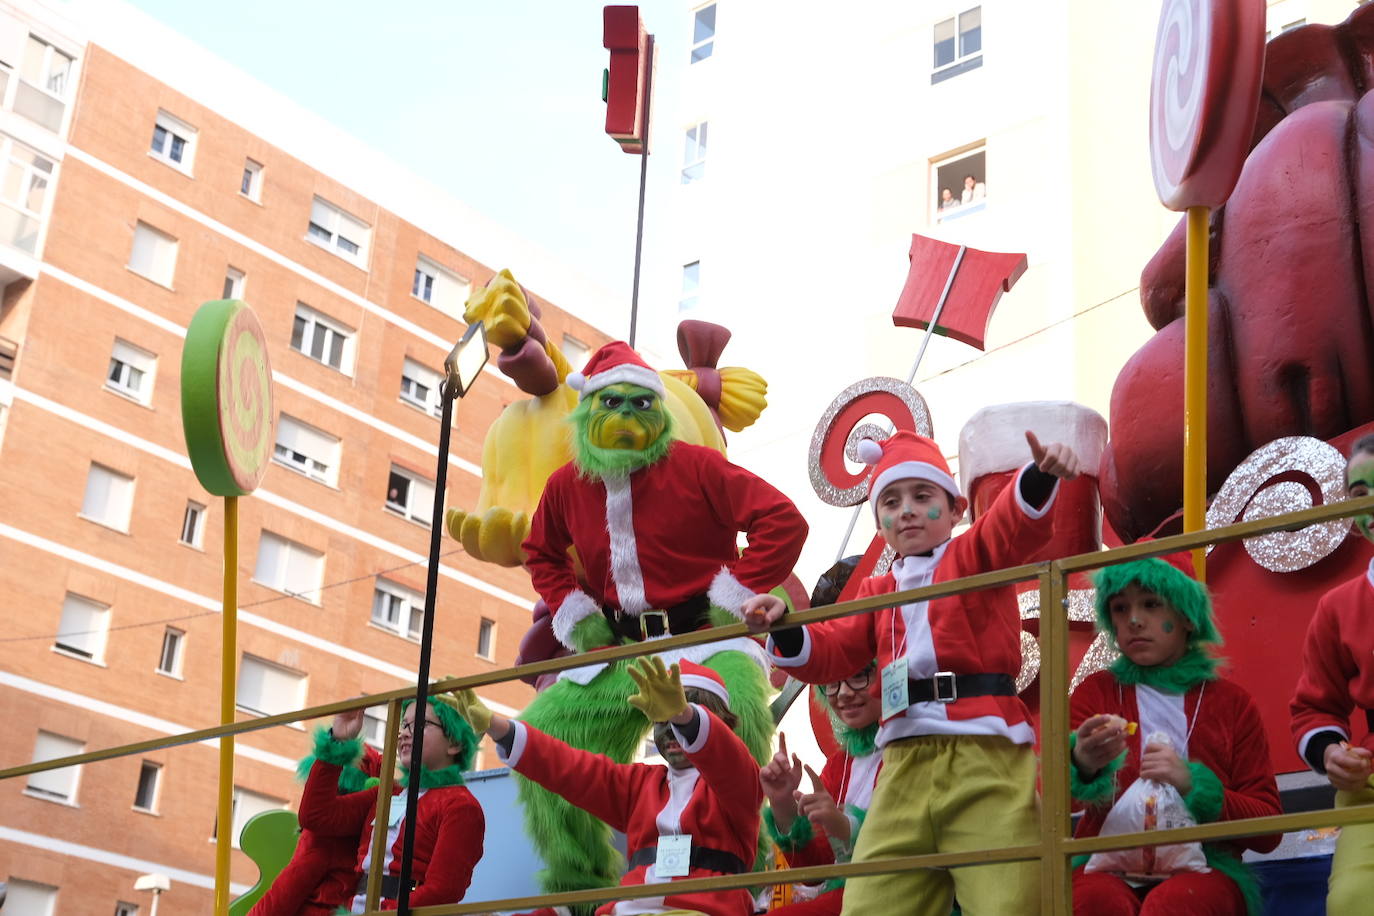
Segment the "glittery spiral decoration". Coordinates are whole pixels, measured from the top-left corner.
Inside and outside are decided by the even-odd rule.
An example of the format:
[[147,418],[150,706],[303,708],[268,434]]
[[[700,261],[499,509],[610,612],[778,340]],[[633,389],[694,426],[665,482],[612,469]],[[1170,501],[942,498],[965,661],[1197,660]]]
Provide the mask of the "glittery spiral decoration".
[[817,423],[808,452],[808,464],[811,483],[820,499],[830,505],[844,507],[857,505],[867,498],[868,467],[856,474],[846,467],[845,458],[858,462],[854,450],[860,438],[886,437],[886,430],[872,423],[860,423],[873,414],[885,416],[897,430],[911,430],[925,436],[933,436],[933,429],[928,408],[920,394],[907,383],[887,377],[872,377],[855,383],[843,390],[829,405]]
[[[1207,511],[1206,524],[1209,529],[1324,505],[1344,498],[1345,459],[1337,449],[1316,438],[1295,436],[1276,439],[1252,453],[1229,476]],[[1294,572],[1313,565],[1336,550],[1352,527],[1350,519],[1338,519],[1293,532],[1278,532],[1244,540],[1244,547],[1257,564],[1273,572]]]
[[[1020,634],[1022,665],[1016,679],[1017,692],[1021,693],[1033,684],[1040,671],[1041,655],[1038,640],[1028,631],[1023,629]],[[1067,616],[1070,623],[1095,622],[1095,589],[1070,589],[1065,601]],[[1070,692],[1084,678],[1104,667],[1100,652],[1094,655],[1094,650],[1105,638],[1100,633],[1078,666],[1071,683]],[[1019,612],[1022,620],[1038,619],[1040,615],[1040,593],[1038,588],[1018,593]],[[1106,660],[1107,665],[1117,656],[1112,649]]]
[[1022,693],[1032,685],[1039,673],[1041,660],[1040,648],[1037,639],[1029,631],[1021,630],[1020,635],[1022,666],[1015,679],[1016,693]]
[[1168,204],[1195,166],[1202,129],[1202,112],[1208,73],[1212,23],[1212,12],[1209,0],[1166,0],[1160,16],[1154,58],[1151,97],[1150,142],[1153,177],[1159,197]]
[[[1066,610],[1069,622],[1086,622],[1091,623],[1095,621],[1095,589],[1070,589],[1066,599]],[[1039,604],[1040,594],[1038,588],[1018,593],[1018,602],[1021,620],[1037,619],[1041,616]]]
[[1112,644],[1106,633],[1099,632],[1082,659],[1071,680],[1069,690],[1070,694],[1088,677],[1100,671],[1105,670],[1119,657],[1119,653]]
[[245,307],[235,313],[226,330],[220,358],[218,386],[220,402],[220,422],[225,451],[231,472],[239,486],[250,491],[258,486],[273,451],[272,432],[272,391],[266,344],[263,332],[252,311]]

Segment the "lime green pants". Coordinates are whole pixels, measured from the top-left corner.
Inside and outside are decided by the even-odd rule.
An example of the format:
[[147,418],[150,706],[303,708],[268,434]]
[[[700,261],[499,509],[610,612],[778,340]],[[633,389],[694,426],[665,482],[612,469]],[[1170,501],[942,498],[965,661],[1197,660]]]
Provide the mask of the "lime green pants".
[[[955,852],[1039,842],[1039,805],[1036,790],[1036,758],[1030,745],[1016,745],[999,737],[958,735],[910,738],[893,742],[884,749],[882,768],[867,817],[862,825],[852,860],[856,862],[899,856]],[[899,912],[916,916],[948,916],[955,895],[965,916],[1014,916],[1039,913],[1039,864],[1033,861],[948,869],[924,869],[848,880],[841,912],[846,916],[863,916]]]
[[[1374,822],[1344,825],[1337,840],[1328,887],[1327,912],[1333,914],[1365,912],[1374,891]],[[1356,792],[1337,791],[1334,805],[1338,808],[1374,803],[1374,787],[1368,786]]]

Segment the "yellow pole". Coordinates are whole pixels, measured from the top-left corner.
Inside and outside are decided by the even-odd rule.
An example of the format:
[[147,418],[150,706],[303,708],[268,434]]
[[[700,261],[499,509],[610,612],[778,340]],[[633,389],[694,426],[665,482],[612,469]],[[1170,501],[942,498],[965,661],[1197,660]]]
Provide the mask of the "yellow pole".
[[[1184,478],[1184,533],[1198,531],[1205,527],[1206,487],[1208,299],[1207,294],[1209,247],[1208,230],[1210,209],[1203,206],[1194,206],[1187,209],[1185,300],[1186,307]],[[1193,560],[1198,579],[1205,582],[1205,547],[1193,550]]]
[[[232,724],[235,719],[237,578],[237,497],[225,497],[222,629],[222,655],[220,724]],[[233,787],[234,736],[226,735],[219,739],[219,789],[217,819],[214,913],[223,916],[228,912],[230,884],[230,857],[233,839],[232,793]]]

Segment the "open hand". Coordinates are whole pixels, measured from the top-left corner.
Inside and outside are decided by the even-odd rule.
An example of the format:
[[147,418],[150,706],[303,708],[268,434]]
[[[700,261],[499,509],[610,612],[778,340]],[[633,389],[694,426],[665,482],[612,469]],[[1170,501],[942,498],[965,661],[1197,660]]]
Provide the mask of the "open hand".
[[1073,480],[1080,472],[1080,461],[1071,447],[1062,443],[1054,443],[1042,444],[1031,430],[1025,430],[1025,436],[1036,467],[1043,472],[1062,479]]
[[365,713],[365,709],[354,709],[336,714],[331,725],[331,735],[335,740],[347,741],[357,737],[360,733]]

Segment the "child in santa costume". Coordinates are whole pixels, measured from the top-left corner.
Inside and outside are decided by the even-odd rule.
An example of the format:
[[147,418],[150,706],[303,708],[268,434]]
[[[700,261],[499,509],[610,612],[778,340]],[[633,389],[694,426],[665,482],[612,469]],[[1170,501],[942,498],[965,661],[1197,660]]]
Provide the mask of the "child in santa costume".
[[[781,585],[790,573],[807,535],[807,524],[786,495],[712,449],[674,440],[662,379],[630,347],[619,341],[604,345],[568,383],[579,391],[580,403],[570,416],[574,460],[549,476],[524,545],[533,586],[553,613],[553,631],[565,645],[580,652],[738,621],[743,601]],[[520,719],[538,730],[578,747],[627,763],[649,729],[647,721],[626,700],[633,688],[623,663],[598,663],[593,658],[588,665],[565,672],[527,707]],[[539,876],[545,892],[611,885],[621,871],[606,825],[521,778],[519,792],[529,837],[547,867]],[[768,707],[768,659],[756,639],[738,638],[665,654],[665,663],[685,658],[721,673],[730,692],[741,739],[760,763],[770,758],[773,723]],[[738,550],[739,533],[747,535],[747,548]]]
[[[804,682],[824,683],[847,677],[876,656],[882,685],[883,709],[877,744],[883,751],[883,768],[853,861],[1038,843],[1039,828],[1033,727],[1013,681],[1021,666],[1019,612],[1014,589],[1007,586],[906,605],[774,633],[768,642],[776,664]],[[1073,448],[1060,443],[1043,445],[1027,431],[1031,460],[964,535],[950,538],[967,505],[938,446],[930,439],[903,430],[881,443],[861,442],[860,457],[875,467],[868,487],[876,522],[897,556],[889,573],[864,580],[856,598],[909,589],[1021,564],[1052,537],[1050,511],[1060,479],[1076,477],[1079,465]],[[842,909],[845,914],[880,914],[900,899],[904,913],[946,916],[955,895],[968,916],[995,916],[1039,912],[1037,863],[1010,863],[945,870],[920,870],[849,880]],[[768,595],[746,603],[746,621],[755,632],[768,631],[786,615],[785,605]]]
[[[1371,760],[1374,756],[1374,560],[1367,571],[1324,594],[1307,628],[1302,670],[1290,707],[1292,732],[1299,753],[1317,773],[1324,774],[1336,789],[1336,807],[1374,803],[1374,781],[1371,777]],[[1344,825],[1337,842],[1329,884],[1327,911],[1334,914],[1366,911],[1374,890],[1374,822]],[[1347,467],[1347,491],[1350,498],[1366,497],[1374,493],[1374,436],[1364,436],[1354,444]],[[1351,745],[1351,715],[1362,713],[1370,732],[1358,743]],[[1356,517],[1357,528],[1366,539],[1374,540],[1374,518]]]
[[[469,767],[479,739],[459,713],[451,695],[432,695],[421,716],[412,700],[405,709],[397,748],[398,760],[410,760],[414,728],[424,729],[412,868],[411,906],[460,902],[482,853],[485,825],[482,809],[463,782],[462,772]],[[331,729],[316,731],[314,762],[304,790],[298,815],[302,827],[321,835],[352,837],[356,852],[351,912],[364,913],[367,875],[371,862],[377,787],[339,797],[336,790],[340,768],[351,764],[361,752],[360,733],[364,711],[360,709],[336,715]],[[381,909],[396,909],[399,890],[406,795],[394,795],[386,833]],[[312,902],[300,911],[304,914],[333,913]],[[407,786],[413,774],[404,766],[400,785]]]
[[[331,913],[352,899],[355,893],[357,846],[354,836],[324,836],[302,829],[291,859],[266,892],[249,912],[248,916],[296,916],[312,901],[312,908],[304,909],[306,913]],[[337,789],[341,795],[361,791],[374,783],[381,766],[381,754],[374,748],[364,743],[361,756],[354,765],[340,767]],[[301,759],[297,769],[298,778],[307,779],[316,757],[311,754]]]
[[[627,701],[655,724],[654,740],[668,765],[624,764],[570,746],[526,724],[492,713],[470,690],[459,693],[459,708],[474,728],[493,737],[503,760],[517,771],[625,833],[631,866],[619,883],[624,886],[747,872],[751,869],[757,846],[761,793],[756,763],[735,731],[728,690],[718,673],[684,659],[668,669],[659,657],[639,658],[628,670],[638,689]],[[754,902],[745,888],[731,891],[678,894],[603,904],[596,912],[605,916],[670,913],[697,916],[750,916]]]
[[[1252,698],[1241,686],[1216,674],[1218,661],[1209,650],[1220,642],[1206,589],[1194,579],[1187,553],[1122,563],[1100,570],[1095,578],[1097,625],[1122,654],[1108,670],[1095,673],[1081,683],[1070,699],[1071,796],[1086,808],[1074,835],[1096,837],[1116,800],[1139,777],[1174,786],[1196,823],[1282,814],[1264,729]],[[1074,910],[1076,914],[1158,914],[1162,916],[1260,916],[1261,902],[1257,884],[1240,860],[1245,848],[1267,853],[1282,840],[1275,835],[1202,844],[1210,872],[1181,871],[1162,881],[1140,881],[1110,872],[1074,872]],[[1168,736],[1170,743],[1141,745],[1157,732]]]
[[[785,736],[780,737],[780,750],[761,772],[761,784],[770,804],[764,813],[767,829],[791,868],[848,862],[868,811],[882,758],[875,744],[881,707],[875,664],[871,663],[848,678],[814,688],[826,704],[838,748],[829,755],[819,776],[788,753]],[[843,881],[828,882],[823,892],[812,900],[790,904],[770,911],[789,916],[835,916],[842,911]],[[799,791],[803,769],[812,781],[812,792],[803,794]]]

